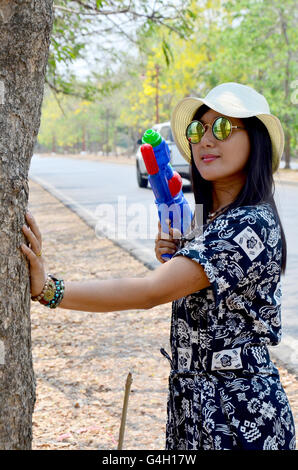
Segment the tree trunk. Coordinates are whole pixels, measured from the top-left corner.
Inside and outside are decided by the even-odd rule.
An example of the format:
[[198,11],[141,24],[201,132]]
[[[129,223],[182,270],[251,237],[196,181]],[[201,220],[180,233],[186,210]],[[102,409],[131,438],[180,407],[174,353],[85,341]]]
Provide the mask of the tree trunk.
[[0,240],[1,247],[0,254],[0,449],[23,450],[31,449],[32,435],[32,416],[35,399],[35,381],[32,363],[31,342],[29,272],[27,262],[19,247],[25,240],[21,230],[28,201],[28,173],[34,146],[39,129],[41,108],[53,14],[52,0],[0,0],[0,87],[2,95],[0,101],[0,195],[1,199],[0,210],[1,229]]
[[290,165],[291,157],[291,153],[290,138],[290,134],[286,127],[285,134],[285,145],[284,149],[285,167],[283,168],[288,169],[292,168],[291,167]]
[[160,67],[157,65],[155,65],[156,75],[155,74],[156,84],[156,90],[155,99],[156,115],[155,119],[156,123],[159,123],[159,75]]
[[52,135],[52,153],[56,153],[56,137],[54,133]]
[[82,152],[86,152],[86,126],[87,125],[83,124],[82,129]]
[[105,152],[107,156],[109,155],[109,151],[110,147],[109,144],[110,137],[109,133],[110,117],[110,113],[108,108],[106,111],[106,145]]
[[[285,98],[284,103],[290,108],[291,105],[290,100],[290,83],[291,77],[290,70],[290,66],[292,58],[292,53],[291,49],[287,29],[288,31],[287,23],[285,18],[282,12],[282,9],[279,9],[279,13],[280,17],[282,34],[283,34],[285,42],[287,46],[287,58],[284,77],[285,77],[284,82]],[[290,169],[291,152],[289,127],[290,121],[289,117],[287,114],[284,116],[285,134],[285,148],[284,152],[285,162],[285,169]]]

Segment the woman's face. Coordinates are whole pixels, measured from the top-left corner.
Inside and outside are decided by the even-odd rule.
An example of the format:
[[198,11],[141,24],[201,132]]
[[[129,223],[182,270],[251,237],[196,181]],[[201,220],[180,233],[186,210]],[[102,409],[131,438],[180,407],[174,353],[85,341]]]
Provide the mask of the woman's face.
[[[250,151],[250,143],[248,134],[246,130],[234,129],[226,140],[222,141],[216,139],[213,135],[211,126],[208,126],[200,142],[196,144],[191,144],[194,161],[197,168],[203,178],[210,181],[224,180],[226,177],[228,180],[240,178],[245,174],[244,169],[249,157]],[[220,116],[228,117],[233,125],[244,127],[242,120],[239,118],[235,118],[223,115],[215,111],[210,109],[199,120],[204,124],[212,124],[215,119]],[[207,159],[207,155],[215,155],[217,159]]]

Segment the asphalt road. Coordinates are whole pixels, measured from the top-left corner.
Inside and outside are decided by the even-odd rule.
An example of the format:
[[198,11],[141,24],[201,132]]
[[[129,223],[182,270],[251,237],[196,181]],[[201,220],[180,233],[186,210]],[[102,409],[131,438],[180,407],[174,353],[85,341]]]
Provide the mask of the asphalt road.
[[[49,158],[33,156],[29,176],[40,184],[82,217],[88,224],[94,228],[98,237],[107,236],[152,268],[159,265],[154,256],[154,239],[157,232],[157,213],[151,188],[142,189],[137,186],[134,166],[64,158]],[[297,232],[298,224],[298,184],[277,184],[275,198],[287,238],[288,260],[286,276],[282,277],[282,288],[283,292],[282,303],[283,335],[281,344],[274,348],[274,354],[290,368],[298,372],[298,318],[297,314],[298,254]],[[193,195],[188,184],[182,187],[186,198],[193,208]]]

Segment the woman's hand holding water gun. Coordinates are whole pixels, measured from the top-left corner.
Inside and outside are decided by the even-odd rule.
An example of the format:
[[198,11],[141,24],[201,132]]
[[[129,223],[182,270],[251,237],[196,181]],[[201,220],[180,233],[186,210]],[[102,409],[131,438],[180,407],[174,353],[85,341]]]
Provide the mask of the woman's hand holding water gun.
[[165,254],[169,254],[173,255],[177,251],[179,243],[181,237],[181,233],[179,230],[169,227],[169,234],[166,234],[161,231],[161,225],[159,220],[158,223],[158,233],[155,240],[155,251],[156,257],[161,263],[165,263],[167,261],[161,257]]

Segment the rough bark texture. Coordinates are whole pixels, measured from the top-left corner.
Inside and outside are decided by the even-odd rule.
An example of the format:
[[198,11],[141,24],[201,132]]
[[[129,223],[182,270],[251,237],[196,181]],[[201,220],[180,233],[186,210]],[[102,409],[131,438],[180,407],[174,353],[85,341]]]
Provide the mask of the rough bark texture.
[[0,247],[0,449],[30,449],[32,438],[32,416],[35,399],[35,383],[32,363],[30,313],[30,289],[27,263],[19,248],[24,239],[21,231],[28,200],[28,173],[33,150],[40,124],[40,116],[53,13],[52,0],[0,0],[0,199],[0,218],[1,224]]

